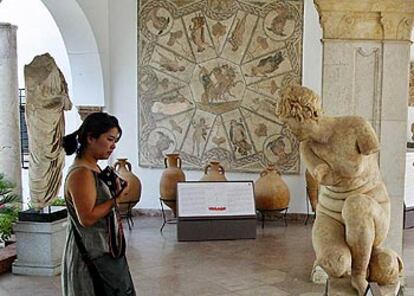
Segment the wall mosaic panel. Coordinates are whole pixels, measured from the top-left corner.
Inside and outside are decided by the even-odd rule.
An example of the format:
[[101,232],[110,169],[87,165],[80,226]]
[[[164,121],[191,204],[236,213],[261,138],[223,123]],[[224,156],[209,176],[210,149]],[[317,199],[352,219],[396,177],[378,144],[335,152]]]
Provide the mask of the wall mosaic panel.
[[276,118],[274,110],[280,88],[291,83],[301,83],[302,63],[303,1],[277,1],[205,0],[201,1],[181,0],[168,0],[147,1],[141,0],[138,6],[138,50],[139,157],[140,167],[163,167],[163,154],[179,152],[185,169],[200,169],[210,159],[219,159],[228,171],[259,172],[267,163],[275,163],[286,174],[299,173],[298,141]]
[[414,107],[414,62],[410,62],[409,82],[409,91],[408,106],[410,107]]

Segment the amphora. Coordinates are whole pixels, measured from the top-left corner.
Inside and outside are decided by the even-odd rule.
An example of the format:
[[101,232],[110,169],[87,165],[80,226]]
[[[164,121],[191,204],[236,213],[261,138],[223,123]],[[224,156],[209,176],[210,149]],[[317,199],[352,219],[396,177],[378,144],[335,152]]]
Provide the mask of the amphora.
[[210,163],[206,166],[204,170],[204,174],[200,180],[201,181],[227,181],[227,180],[225,176],[225,169],[221,166],[219,161],[210,161]]
[[181,168],[181,160],[178,153],[171,154],[166,154],[166,157],[164,159],[165,169],[161,177],[160,184],[160,197],[165,204],[173,211],[174,215],[176,215],[176,208],[177,186],[177,182],[185,181],[185,175]]
[[128,182],[128,194],[121,196],[118,200],[120,214],[127,214],[128,210],[133,208],[140,200],[141,194],[141,187],[142,189],[141,183],[139,179],[136,175],[132,173],[132,169],[131,165],[126,158],[118,158],[116,163],[114,165],[115,170],[117,171],[120,176]]
[[288,188],[286,184],[282,179],[279,171],[274,165],[270,165],[260,173],[260,177],[258,179],[255,183],[255,194],[256,208],[262,210],[275,210],[287,208],[289,205],[290,197],[290,193]]

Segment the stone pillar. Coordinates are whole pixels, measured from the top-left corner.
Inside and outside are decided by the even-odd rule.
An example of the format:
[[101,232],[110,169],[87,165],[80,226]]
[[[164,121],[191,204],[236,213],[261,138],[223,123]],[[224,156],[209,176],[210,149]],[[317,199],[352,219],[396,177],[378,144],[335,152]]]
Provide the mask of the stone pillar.
[[20,128],[18,89],[17,57],[16,42],[16,33],[17,27],[6,23],[0,23],[0,107],[0,125],[1,129],[0,136],[0,173],[3,173],[7,179],[15,184],[16,188],[15,192],[20,195],[22,194],[21,183]]
[[402,246],[403,213],[407,118],[408,78],[410,55],[410,37],[414,14],[414,0],[313,0],[320,16],[320,21],[323,31],[323,69],[322,90],[323,108],[328,115],[359,115],[371,122],[381,143],[380,162],[380,168],[391,199],[391,225],[386,245],[401,254]]

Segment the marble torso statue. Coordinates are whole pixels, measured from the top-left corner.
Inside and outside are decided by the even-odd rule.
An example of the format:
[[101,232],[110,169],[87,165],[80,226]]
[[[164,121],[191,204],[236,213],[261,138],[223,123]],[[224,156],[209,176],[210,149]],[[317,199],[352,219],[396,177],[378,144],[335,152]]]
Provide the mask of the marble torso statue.
[[64,164],[64,159],[65,155],[62,146],[62,141],[65,131],[64,110],[71,110],[72,104],[68,95],[67,83],[62,73],[51,56],[47,53],[39,56],[36,56],[30,64],[26,65],[24,70],[26,93],[26,121],[28,134],[30,155],[29,164],[29,178],[30,196],[32,204],[35,208],[39,208],[49,205],[57,195],[62,181],[62,171]]
[[401,260],[396,253],[389,249],[383,248],[382,245],[387,236],[390,222],[390,200],[378,166],[378,154],[380,145],[372,126],[364,119],[357,116],[327,117],[322,115],[320,99],[312,90],[295,85],[282,89],[276,110],[277,116],[287,125],[300,141],[301,154],[308,170],[321,186],[315,221],[312,232],[312,241],[316,256],[316,264],[322,267],[330,277],[342,277],[350,273],[352,285],[359,295],[364,295],[369,280],[382,285],[394,284],[398,280],[402,267]]

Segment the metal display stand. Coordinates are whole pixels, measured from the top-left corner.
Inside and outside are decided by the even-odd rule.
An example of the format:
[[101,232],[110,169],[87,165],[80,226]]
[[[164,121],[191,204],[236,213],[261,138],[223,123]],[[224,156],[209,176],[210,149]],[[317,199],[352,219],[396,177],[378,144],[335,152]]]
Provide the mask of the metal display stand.
[[264,229],[265,215],[267,213],[273,213],[277,212],[279,213],[283,213],[283,218],[285,226],[286,228],[287,226],[287,219],[288,207],[286,207],[286,208],[269,210],[265,209],[255,209],[260,213],[261,217],[261,228]]
[[162,197],[159,198],[160,202],[162,215],[163,222],[162,225],[160,229],[161,234],[166,224],[177,224],[177,218],[167,218],[163,204],[163,202],[167,201],[170,202],[176,203],[176,200],[172,200],[168,199],[169,200],[163,199]]
[[126,219],[127,221],[128,227],[130,231],[134,225],[133,217],[132,213],[132,209],[136,202],[137,201],[129,201],[127,202],[120,202],[118,206],[118,207],[122,206],[120,207],[126,206],[127,210],[125,213],[120,213],[121,218]]

